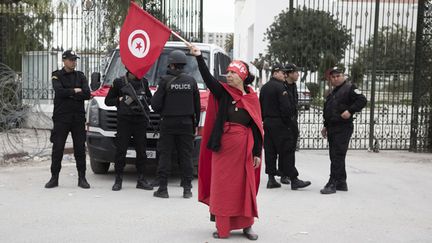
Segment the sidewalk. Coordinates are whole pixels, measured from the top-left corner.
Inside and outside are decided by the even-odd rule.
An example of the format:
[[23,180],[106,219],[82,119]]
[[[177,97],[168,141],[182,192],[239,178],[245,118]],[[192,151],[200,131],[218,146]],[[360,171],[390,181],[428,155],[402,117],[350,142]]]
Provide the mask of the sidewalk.
[[[318,192],[328,180],[329,168],[328,151],[301,150],[297,155],[297,164],[301,179],[312,181],[312,185],[304,190],[293,191],[287,186],[277,189],[266,189],[267,178],[262,169],[262,178],[258,199],[258,207],[260,218],[256,220],[255,229],[259,235],[258,242],[312,242],[358,243],[369,242],[432,242],[432,155],[405,152],[383,151],[379,153],[372,153],[364,151],[348,151],[347,166],[349,191],[328,195],[322,195]],[[30,161],[20,165],[0,167],[0,242],[7,242],[206,242],[249,242],[237,230],[229,240],[216,240],[211,237],[215,225],[209,221],[208,207],[197,202],[197,180],[194,180],[193,198],[189,200],[181,198],[182,192],[178,178],[172,178],[169,185],[170,198],[166,200],[152,197],[152,192],[135,189],[136,175],[134,166],[128,166],[122,191],[118,192],[111,191],[114,176],[112,169],[108,175],[96,175],[88,171],[88,179],[92,187],[89,191],[76,187],[77,177],[73,159],[67,158],[63,163],[59,188],[48,190],[42,187],[49,178],[49,160],[36,162]]]

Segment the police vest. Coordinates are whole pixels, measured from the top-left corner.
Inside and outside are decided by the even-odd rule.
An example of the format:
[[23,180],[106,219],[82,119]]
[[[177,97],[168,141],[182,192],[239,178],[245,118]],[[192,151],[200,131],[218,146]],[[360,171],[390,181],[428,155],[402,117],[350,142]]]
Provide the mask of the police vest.
[[171,75],[164,76],[163,79],[166,85],[165,87],[166,93],[165,95],[163,108],[161,114],[163,116],[194,116],[194,99],[193,94],[196,86],[193,78],[188,75],[184,74],[180,74],[174,77]]

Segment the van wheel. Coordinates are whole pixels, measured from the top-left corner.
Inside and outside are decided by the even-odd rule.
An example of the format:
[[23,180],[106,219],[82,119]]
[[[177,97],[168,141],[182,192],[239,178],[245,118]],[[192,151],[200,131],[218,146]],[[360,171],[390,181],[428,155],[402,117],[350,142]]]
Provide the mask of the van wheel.
[[92,158],[90,158],[90,163],[92,171],[96,174],[106,174],[108,172],[110,165],[110,163],[102,162]]

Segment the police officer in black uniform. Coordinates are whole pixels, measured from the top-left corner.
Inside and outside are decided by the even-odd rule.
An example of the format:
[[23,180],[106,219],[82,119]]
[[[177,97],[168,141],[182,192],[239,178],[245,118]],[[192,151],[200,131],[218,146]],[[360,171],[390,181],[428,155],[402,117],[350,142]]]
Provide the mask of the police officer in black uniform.
[[54,71],[52,74],[52,86],[55,94],[54,101],[53,121],[54,125],[50,139],[53,144],[52,150],[51,179],[46,183],[45,188],[52,188],[58,186],[58,181],[65,144],[69,132],[71,132],[73,141],[74,155],[78,172],[78,186],[86,189],[91,187],[85,177],[86,165],[85,142],[86,137],[85,124],[85,117],[84,100],[90,99],[90,91],[87,80],[84,73],[75,70],[78,57],[74,51],[68,50],[62,54],[64,66],[61,70]]
[[160,154],[158,169],[159,186],[158,190],[154,192],[154,197],[168,198],[167,182],[172,158],[172,152],[176,151],[182,171],[182,186],[184,187],[183,198],[189,198],[193,196],[191,190],[192,186],[191,182],[193,177],[193,164],[192,160],[193,144],[195,129],[198,125],[200,118],[200,96],[196,81],[193,77],[184,73],[183,69],[187,62],[186,54],[182,51],[178,50],[173,50],[168,57],[168,64],[167,75],[163,76],[152,99],[152,108],[161,115],[160,132],[160,138],[158,142],[158,150]]
[[[116,142],[115,171],[116,175],[114,184],[111,190],[118,191],[122,189],[123,170],[124,170],[127,150],[129,146],[131,137],[133,138],[136,154],[136,165],[138,176],[136,188],[148,190],[154,189],[147,181],[144,176],[145,168],[145,164],[147,159],[146,150],[146,140],[147,128],[149,124],[149,105],[152,95],[149,89],[148,82],[146,78],[139,79],[128,70],[124,76],[115,79],[105,99],[106,106],[117,106],[117,125]],[[135,92],[136,98],[132,97]]]
[[[278,64],[272,68],[272,77],[261,89],[259,98],[261,106],[264,125],[264,144],[266,171],[268,175],[269,179],[267,184],[267,188],[277,188],[282,186],[273,178],[277,175],[288,176],[291,180],[291,189],[295,190],[309,186],[311,182],[298,179],[298,172],[295,167],[292,157],[295,151],[298,133],[295,97],[294,91],[287,90],[286,80],[286,70],[282,65]],[[279,159],[278,170],[276,167],[276,160]]]
[[367,99],[355,85],[348,82],[343,74],[344,70],[334,66],[329,72],[331,84],[333,88],[326,98],[324,109],[324,126],[321,132],[324,138],[328,139],[331,164],[330,173],[330,178],[328,182],[320,192],[323,194],[329,194],[336,193],[336,190],[344,191],[348,191],[348,187],[346,181],[345,159],[350,139],[353,132],[353,116],[356,112],[360,112],[367,104]]
[[[291,131],[292,131],[290,139],[296,140],[296,146],[298,139],[299,135],[298,124],[298,94],[297,87],[296,83],[299,78],[299,71],[298,67],[294,64],[287,64],[285,67],[286,78],[286,82],[284,83],[287,93],[287,97],[291,106],[292,115],[291,118]],[[291,148],[287,154],[287,162],[286,164],[288,173],[281,176],[281,183],[285,184],[289,184],[290,177],[297,177],[298,173],[295,164],[295,149]]]

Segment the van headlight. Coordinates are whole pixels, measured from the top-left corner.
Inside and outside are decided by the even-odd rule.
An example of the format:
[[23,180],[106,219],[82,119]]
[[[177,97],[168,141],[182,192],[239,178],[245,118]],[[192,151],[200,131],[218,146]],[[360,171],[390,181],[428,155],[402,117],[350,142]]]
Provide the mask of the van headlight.
[[99,107],[97,101],[94,99],[92,99],[89,106],[89,125],[92,126],[99,126]]

